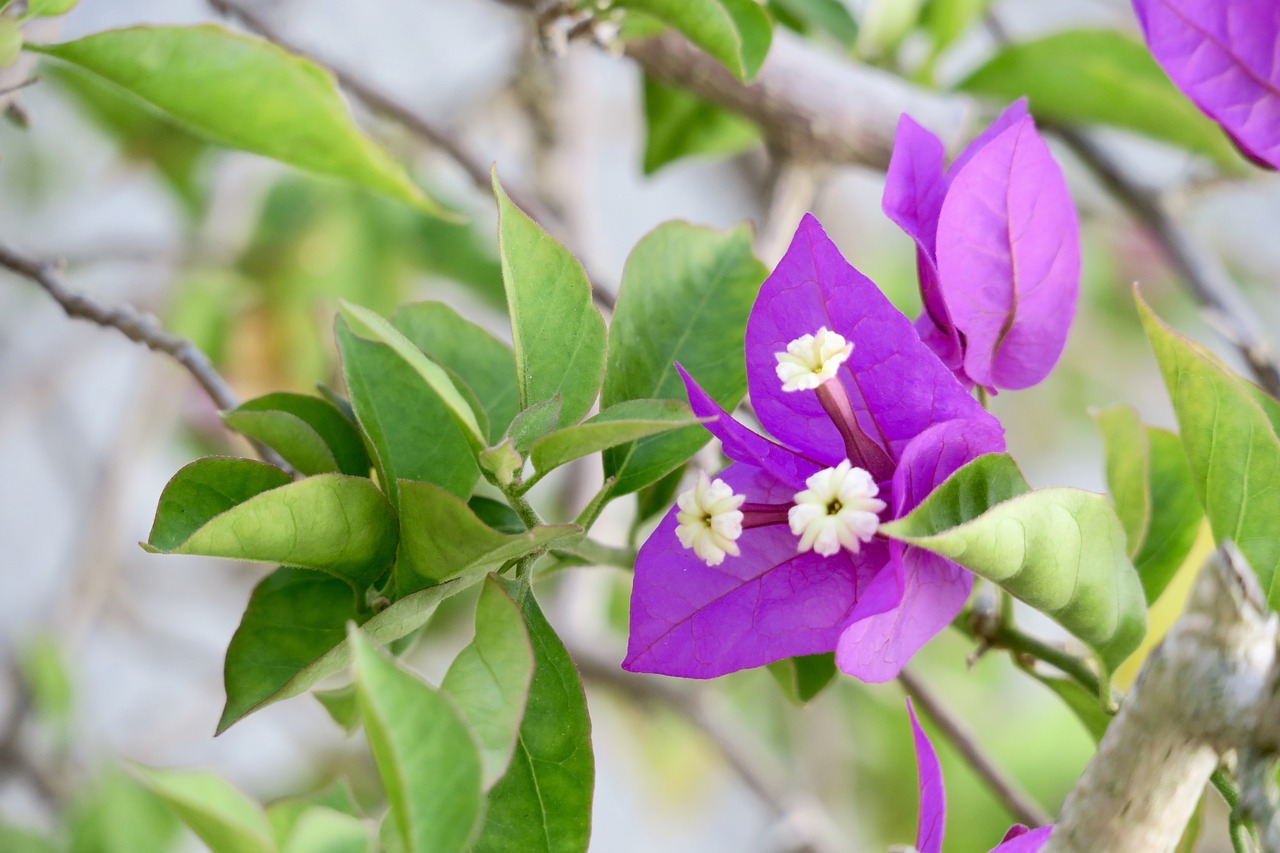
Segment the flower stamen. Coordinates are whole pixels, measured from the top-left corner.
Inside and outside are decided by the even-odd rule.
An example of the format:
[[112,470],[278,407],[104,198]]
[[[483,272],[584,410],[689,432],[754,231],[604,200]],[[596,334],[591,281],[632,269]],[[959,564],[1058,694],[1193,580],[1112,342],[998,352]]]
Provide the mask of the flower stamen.
[[887,503],[877,498],[878,487],[870,472],[845,460],[835,467],[816,472],[806,480],[807,489],[795,494],[795,505],[789,510],[788,519],[792,534],[801,537],[797,547],[801,554],[812,550],[823,556],[835,555],[842,547],[855,554],[859,552],[862,544],[871,541],[879,525],[878,514],[885,509]]
[[807,334],[790,342],[785,352],[776,353],[777,364],[776,371],[785,392],[815,389],[835,376],[837,370],[851,355],[854,345],[839,334],[822,327],[813,335]]
[[720,565],[727,555],[738,556],[740,552],[736,540],[742,535],[744,514],[739,509],[745,500],[745,495],[735,494],[730,486],[720,479],[710,480],[705,472],[700,472],[698,481],[692,488],[681,493],[677,499],[678,508],[676,534],[683,547],[693,549],[696,555],[710,566]]

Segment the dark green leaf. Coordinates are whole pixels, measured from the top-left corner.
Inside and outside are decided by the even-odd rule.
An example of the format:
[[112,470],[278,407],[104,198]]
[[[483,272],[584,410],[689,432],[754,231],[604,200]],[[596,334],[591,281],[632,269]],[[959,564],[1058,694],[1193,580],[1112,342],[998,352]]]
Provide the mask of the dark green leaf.
[[1108,671],[1112,671],[1139,646],[1146,629],[1146,605],[1141,583],[1125,552],[1124,530],[1105,496],[1073,489],[1057,488],[1029,491],[1013,461],[1006,454],[989,454],[976,459],[953,474],[906,517],[880,527],[880,533],[939,554],[996,583],[1030,605],[1054,618],[1093,648]]
[[[725,233],[673,221],[658,227],[638,243],[627,262],[610,331],[608,368],[601,397],[602,407],[628,400],[647,398],[688,399],[674,363],[679,362],[712,398],[729,411],[736,407],[746,392],[744,345],[746,320],[767,270],[752,254],[750,229],[744,225]],[[690,457],[711,438],[705,428],[698,426],[656,436],[605,452],[605,475],[617,477],[614,494],[626,494],[658,480]]]
[[222,779],[210,773],[150,769],[138,767],[136,771],[144,783],[165,802],[208,847],[211,853],[275,853],[276,849],[270,825],[261,807]]
[[399,164],[361,132],[352,121],[330,73],[313,62],[297,57],[270,43],[242,36],[212,25],[184,27],[137,27],[101,32],[67,43],[29,48],[86,69],[121,87],[192,131],[219,144],[260,154],[299,168],[354,183],[412,205],[429,214],[451,218],[455,215],[424,195]]
[[430,687],[379,652],[360,631],[353,631],[349,642],[353,646],[357,694],[368,740],[386,791],[391,810],[405,850],[415,853],[460,853],[467,848],[480,822],[483,806],[480,757],[475,735],[448,696]]
[[170,479],[159,500],[155,518],[148,542],[160,551],[177,548],[209,521],[259,494],[291,483],[292,479],[287,473],[267,464],[247,459],[210,457],[198,460],[182,468]]
[[701,99],[681,88],[668,86],[644,75],[644,105],[647,128],[643,167],[645,174],[651,174],[666,164],[687,156],[700,155],[726,156],[748,150],[760,142],[760,132],[755,125],[738,115]]
[[481,836],[473,848],[476,853],[584,853],[590,836],[594,765],[585,695],[574,663],[541,612],[531,591],[520,594],[518,584],[502,582],[509,595],[519,603],[533,648],[535,667],[524,717],[509,769],[489,793],[489,806]]
[[[332,403],[320,398],[295,393],[277,392],[253,399],[222,416],[228,425],[272,447],[304,475],[334,471],[356,476],[369,476],[371,464],[362,439],[354,424]],[[320,470],[309,470],[298,462],[311,459],[334,466]]]
[[515,346],[515,358],[522,410],[561,394],[560,427],[575,424],[586,414],[596,399],[604,371],[606,331],[603,319],[592,304],[590,283],[579,261],[510,201],[493,173],[493,185],[499,212],[499,248]]
[[671,26],[730,70],[739,80],[748,81],[756,76],[768,52],[772,37],[772,24],[765,10],[754,0],[618,0],[617,6],[643,12]]
[[768,669],[790,699],[798,704],[805,704],[814,698],[834,679],[836,672],[834,653],[827,653],[788,658],[768,665]]
[[497,500],[478,495],[472,497],[468,502],[468,506],[477,517],[489,527],[503,533],[510,533],[515,534],[524,532],[526,528],[516,512],[506,504]]
[[1127,129],[1212,158],[1224,166],[1238,168],[1241,158],[1220,128],[1175,88],[1140,41],[1114,30],[1085,30],[1059,33],[1031,42],[1008,46],[959,85],[963,90],[989,95],[1005,102],[1026,95],[1031,111],[1039,118],[1068,124],[1097,123]]
[[556,431],[538,440],[532,447],[531,457],[538,476],[572,460],[629,442],[700,423],[685,402],[674,400],[629,400],[610,406],[581,424]]

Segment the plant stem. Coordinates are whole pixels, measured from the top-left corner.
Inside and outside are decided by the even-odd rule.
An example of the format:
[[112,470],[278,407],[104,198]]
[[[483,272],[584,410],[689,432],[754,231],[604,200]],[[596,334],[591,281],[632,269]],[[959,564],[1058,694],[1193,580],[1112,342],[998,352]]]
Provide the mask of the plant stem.
[[1248,822],[1240,816],[1240,794],[1226,772],[1219,768],[1210,776],[1210,782],[1230,809],[1229,822],[1229,835],[1234,853],[1249,853],[1250,847],[1249,843],[1250,835]]
[[613,566],[629,570],[634,569],[636,555],[636,551],[630,548],[609,546],[584,536],[573,544],[555,549],[568,552],[583,558],[595,565]]
[[970,623],[969,612],[964,612],[953,622],[954,626],[971,638],[986,641],[991,647],[1006,649],[1016,656],[1023,655],[1050,664],[1069,676],[1095,695],[1101,696],[1103,685],[1102,681],[1085,660],[1021,632],[1011,624],[1000,624],[990,636],[979,636]]

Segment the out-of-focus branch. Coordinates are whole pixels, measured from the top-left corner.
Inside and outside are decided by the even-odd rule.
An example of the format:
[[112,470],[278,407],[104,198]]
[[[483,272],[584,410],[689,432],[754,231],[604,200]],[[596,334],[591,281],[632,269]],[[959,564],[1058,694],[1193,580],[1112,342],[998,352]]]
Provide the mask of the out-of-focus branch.
[[909,671],[904,669],[899,675],[898,680],[927,716],[932,719],[939,729],[1016,820],[1033,827],[1048,825],[1052,819],[1017,784],[1007,777],[986,755],[977,744],[976,740],[961,722],[953,716],[940,699]]

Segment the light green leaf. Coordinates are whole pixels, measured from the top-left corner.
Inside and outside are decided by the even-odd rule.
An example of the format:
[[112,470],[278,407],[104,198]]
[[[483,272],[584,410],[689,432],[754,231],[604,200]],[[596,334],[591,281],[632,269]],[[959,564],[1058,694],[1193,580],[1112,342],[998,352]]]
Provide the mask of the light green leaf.
[[473,853],[583,853],[587,848],[590,835],[594,766],[590,736],[590,723],[584,693],[576,667],[539,608],[531,591],[519,596],[517,583],[499,581],[521,609],[534,652],[535,667],[524,716],[511,763],[504,777],[490,790],[488,814]]
[[487,790],[504,774],[509,764],[523,717],[534,666],[533,652],[520,610],[510,596],[494,578],[490,577],[484,585],[477,605],[475,639],[455,658],[440,687],[451,695],[476,732],[480,743],[483,772],[483,785]]
[[796,704],[803,705],[815,698],[836,676],[834,653],[826,653],[793,657],[774,662],[768,665],[769,670],[788,697]]
[[[69,811],[70,853],[136,853],[140,851],[167,851],[173,849],[181,828],[179,820],[167,804],[132,775],[114,766],[106,766],[91,786],[78,792]],[[24,853],[24,847],[10,845],[0,832],[0,849],[10,853]]]
[[313,696],[327,712],[332,720],[347,734],[353,734],[360,726],[361,722],[354,684],[350,684],[343,687],[327,690],[316,690],[312,692]]
[[350,641],[354,651],[355,682],[365,729],[404,848],[411,853],[460,853],[466,849],[480,822],[483,806],[480,754],[474,734],[449,697],[432,688],[388,659],[361,632],[353,630]]
[[302,814],[281,849],[283,853],[371,853],[373,846],[371,827],[358,818],[328,808],[314,807]]
[[276,467],[253,460],[237,458],[207,457],[186,465],[171,478],[161,495],[149,539],[151,545],[162,550],[176,548],[210,520],[257,495],[293,482],[289,475]]
[[296,415],[282,411],[243,411],[239,410],[223,413],[222,418],[227,427],[255,440],[277,452],[282,459],[304,476],[338,472],[339,466],[327,444],[312,427]]
[[282,457],[304,475],[332,472],[368,477],[371,463],[358,430],[335,405],[324,399],[296,393],[278,392],[253,399],[224,414],[222,419],[231,428],[259,441],[280,453]]
[[881,534],[936,553],[993,582],[1053,618],[1093,648],[1108,671],[1112,671],[1139,646],[1146,629],[1146,605],[1140,580],[1125,552],[1124,532],[1111,504],[1101,495],[1068,488],[1029,490],[1012,460],[1005,454],[987,454],[976,459],[953,474],[906,517],[880,527]]
[[485,575],[480,570],[400,598],[373,616],[356,608],[350,588],[323,574],[282,567],[258,584],[228,649],[224,675],[228,698],[216,733],[220,734],[244,716],[271,704],[300,694],[349,665],[351,652],[345,641],[345,625],[351,620],[361,625],[362,632],[381,645],[403,638],[427,623],[442,601],[478,583]]
[[40,718],[46,722],[64,723],[68,721],[73,709],[74,688],[61,651],[51,635],[41,633],[26,639],[17,662],[32,705]]
[[267,156],[298,168],[347,181],[407,203],[431,215],[454,219],[457,215],[427,197],[393,159],[355,126],[330,73],[315,63],[293,55],[268,42],[236,34],[211,24],[187,27],[164,26],[127,28],[97,33],[72,42],[27,47],[88,70],[128,91],[186,128],[219,144]]
[[870,58],[892,57],[904,39],[916,26],[919,21],[924,0],[868,0],[861,15],[856,51],[859,56]]
[[401,529],[403,538],[396,567],[396,581],[399,594],[419,588],[425,583],[434,584],[465,574],[497,568],[506,562],[558,541],[581,535],[581,529],[572,525],[543,526],[518,534],[501,533],[486,526],[463,501],[433,484],[401,482]]
[[210,773],[160,770],[137,767],[135,771],[144,783],[171,807],[179,817],[208,847],[212,853],[275,853],[276,849],[269,823],[261,807],[222,779]]
[[1067,124],[1098,123],[1130,130],[1209,157],[1229,168],[1239,169],[1242,160],[1221,129],[1175,88],[1142,43],[1115,30],[1084,30],[1059,33],[1035,41],[1008,46],[959,85],[961,89],[1007,101],[1026,95],[1031,111],[1039,118]]
[[701,155],[727,156],[748,150],[760,143],[760,129],[743,117],[703,100],[681,88],[665,85],[645,74],[643,82],[644,108],[647,128],[643,168],[645,174],[652,174],[663,166],[686,156]]
[[515,359],[511,348],[477,325],[463,318],[449,306],[436,302],[420,302],[404,306],[395,313],[392,324],[409,340],[434,360],[457,374],[474,392],[488,416],[489,423],[488,444],[498,442],[519,410],[519,390],[516,379]]
[[26,17],[52,17],[66,14],[78,4],[79,0],[28,0]]
[[19,23],[16,19],[7,16],[0,18],[0,70],[12,67],[18,60],[24,45],[24,35]]
[[461,498],[469,495],[480,476],[472,437],[434,390],[410,364],[388,346],[358,336],[340,318],[336,329],[345,377],[354,411],[371,447],[380,482],[397,508],[400,504],[397,483],[401,479],[436,483]]
[[[662,224],[638,243],[627,261],[610,331],[608,368],[600,401],[605,408],[627,400],[650,398],[688,399],[674,364],[678,361],[725,410],[734,409],[746,393],[744,342],[746,320],[767,270],[753,255],[750,229],[744,225],[724,233],[680,222]],[[626,494],[656,481],[684,462],[709,440],[710,434],[700,425],[648,438],[605,452],[605,474],[617,478],[614,495]]]
[[1129,556],[1135,559],[1141,548],[1151,516],[1151,495],[1149,490],[1150,456],[1146,433],[1136,409],[1130,405],[1115,405],[1094,413],[1094,418],[1104,438],[1105,466],[1108,488],[1119,519],[1125,532]]
[[513,447],[518,453],[527,454],[536,441],[553,431],[560,418],[562,396],[558,393],[550,399],[527,408],[514,418],[508,430]]
[[[267,818],[271,825],[274,838],[278,846],[283,846],[303,816],[317,807],[352,817],[360,817],[362,813],[354,798],[349,786],[345,781],[338,780],[321,790],[310,794],[286,797],[272,802],[266,808]],[[354,686],[351,690],[354,698]]]
[[33,830],[13,825],[0,821],[0,848],[8,853],[61,853],[65,849],[57,845],[51,840]]
[[597,397],[604,370],[606,329],[602,318],[591,302],[591,285],[579,261],[511,202],[500,184],[494,171],[493,186],[499,212],[499,247],[511,321],[522,410],[561,394],[560,427],[575,424],[588,412]]
[[930,0],[924,10],[922,20],[924,27],[933,40],[933,52],[935,56],[947,48],[962,34],[981,18],[991,4],[991,0]]
[[575,459],[629,442],[700,423],[686,403],[676,400],[628,400],[611,406],[581,424],[556,431],[533,443],[531,457],[536,470],[539,475]]
[[772,24],[766,11],[754,0],[617,0],[616,6],[645,13],[681,32],[686,38],[716,59],[742,81],[749,81],[757,74],[768,52],[772,37]]
[[1059,696],[1062,701],[1075,715],[1096,743],[1100,742],[1112,718],[1102,706],[1098,696],[1082,687],[1076,680],[1040,674],[1033,669],[1028,669],[1030,674]]
[[803,33],[815,30],[827,33],[847,49],[851,49],[856,41],[859,29],[857,22],[843,0],[770,0],[769,7],[782,24],[784,17],[788,26],[793,26]]
[[1138,309],[1167,386],[1179,424],[1179,430],[1197,494],[1209,520],[1216,542],[1232,539],[1254,569],[1273,609],[1280,604],[1280,586],[1275,580],[1280,559],[1280,529],[1275,521],[1280,517],[1280,442],[1266,411],[1259,405],[1243,380],[1223,368],[1204,349],[1169,328],[1137,297]]
[[283,564],[323,571],[348,581],[359,591],[373,581],[394,560],[398,535],[396,516],[380,491],[368,479],[335,474],[314,476],[257,494],[217,515],[208,517],[185,539],[177,542],[160,529],[160,513],[173,512],[179,497],[173,493],[186,489],[190,481],[180,471],[166,488],[147,550],[161,553],[198,555]]

